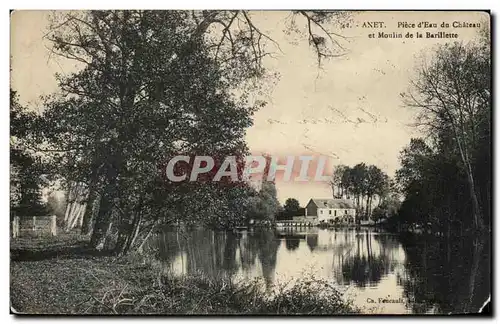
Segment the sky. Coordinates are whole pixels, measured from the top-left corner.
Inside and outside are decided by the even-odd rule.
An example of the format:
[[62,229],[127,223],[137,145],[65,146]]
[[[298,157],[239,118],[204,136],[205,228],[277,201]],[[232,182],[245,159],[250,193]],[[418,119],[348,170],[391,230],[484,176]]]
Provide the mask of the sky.
[[[252,154],[264,153],[277,156],[321,155],[328,157],[327,174],[337,164],[354,165],[361,162],[376,165],[392,177],[399,166],[398,154],[411,138],[420,135],[412,125],[416,112],[403,105],[400,94],[408,89],[410,82],[415,76],[415,69],[425,56],[429,56],[437,44],[453,41],[469,42],[477,36],[478,28],[441,28],[441,23],[488,23],[488,15],[478,12],[357,12],[352,14],[350,28],[341,29],[332,25],[330,29],[343,36],[337,39],[345,49],[341,57],[328,59],[319,66],[313,49],[305,38],[295,34],[286,35],[283,31],[292,18],[289,11],[261,11],[251,13],[252,20],[260,29],[279,44],[280,50],[270,43],[268,48],[274,52],[273,58],[265,59],[264,66],[271,72],[279,73],[279,79],[264,84],[266,94],[262,98],[268,103],[254,115],[254,125],[247,130],[246,139]],[[73,62],[52,59],[47,48],[48,44],[43,38],[48,26],[49,11],[15,11],[11,17],[11,87],[18,91],[21,103],[33,109],[38,109],[40,95],[47,95],[58,90],[54,73],[70,73],[78,68]],[[304,206],[310,198],[331,198],[332,191],[326,182],[287,182],[278,180],[276,184],[279,200],[283,202],[290,197],[296,198]],[[424,38],[369,38],[369,34],[381,32],[389,33],[423,32]],[[459,38],[453,40],[447,39],[425,38],[427,31],[434,33],[442,31],[457,33]],[[438,28],[398,28],[398,23],[418,23],[423,22],[436,23]],[[362,28],[365,22],[384,22],[384,29]],[[296,24],[300,31],[305,31],[306,21],[296,16]]]

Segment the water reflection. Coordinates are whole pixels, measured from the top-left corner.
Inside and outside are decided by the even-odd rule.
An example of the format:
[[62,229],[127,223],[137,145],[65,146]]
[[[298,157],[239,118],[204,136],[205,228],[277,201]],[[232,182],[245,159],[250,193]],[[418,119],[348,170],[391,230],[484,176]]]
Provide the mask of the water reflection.
[[[342,279],[343,284],[354,284],[359,287],[371,286],[375,286],[385,277],[391,273],[395,272],[396,267],[401,265],[404,257],[399,250],[399,246],[395,238],[391,236],[377,235],[373,235],[367,230],[363,233],[358,233],[355,237],[355,246],[347,253],[347,257],[343,258],[341,263]],[[355,252],[351,252],[354,248]]]
[[287,250],[292,251],[293,251],[299,248],[301,240],[301,239],[292,235],[289,235],[285,236],[285,242]]
[[[296,280],[312,274],[317,278],[327,279],[346,292],[345,296],[353,300],[356,305],[368,311],[382,313],[439,313],[477,311],[489,294],[489,244],[472,240],[455,240],[451,243],[433,238],[411,238],[407,236],[403,239],[397,235],[371,229],[324,229],[312,228],[294,229],[290,228],[277,231],[268,230],[235,232],[217,232],[200,229],[186,232],[169,229],[151,239],[147,250],[170,271],[176,274],[194,274],[200,272],[209,276],[227,276],[237,280],[248,280],[259,277],[264,279],[267,289],[273,289],[273,284]],[[390,303],[379,303],[384,298],[398,299],[404,302]]]
[[412,311],[416,313],[436,312],[441,313],[460,313],[477,312],[487,298],[490,292],[490,245],[488,240],[473,239],[466,237],[460,240],[453,240],[449,242],[442,240],[421,241],[411,237],[403,239],[407,258],[405,275],[401,281],[405,295],[416,302],[411,305]]

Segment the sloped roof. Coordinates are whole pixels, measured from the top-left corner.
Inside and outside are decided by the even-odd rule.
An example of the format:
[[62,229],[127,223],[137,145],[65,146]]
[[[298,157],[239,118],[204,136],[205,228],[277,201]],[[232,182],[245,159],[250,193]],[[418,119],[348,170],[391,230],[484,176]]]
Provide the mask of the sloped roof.
[[349,209],[355,209],[354,205],[352,201],[347,199],[313,199],[315,198],[311,199],[315,205],[319,208],[330,208]]

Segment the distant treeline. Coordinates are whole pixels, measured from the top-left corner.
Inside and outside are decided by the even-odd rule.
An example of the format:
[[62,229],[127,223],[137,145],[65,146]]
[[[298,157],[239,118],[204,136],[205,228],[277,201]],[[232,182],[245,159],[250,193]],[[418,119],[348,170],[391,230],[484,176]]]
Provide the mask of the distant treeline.
[[[491,138],[491,74],[489,32],[483,29],[476,40],[467,44],[455,43],[442,45],[436,48],[429,59],[421,63],[408,91],[400,95],[407,108],[418,112],[414,126],[423,131],[425,137],[411,139],[410,143],[400,153],[401,168],[397,170],[395,180],[391,179],[376,166],[360,163],[352,167],[340,165],[335,168],[331,183],[334,198],[348,198],[354,201],[360,218],[382,222],[389,228],[401,230],[420,228],[428,232],[449,236],[481,232],[490,228],[492,189]],[[279,217],[289,217],[301,207],[295,206],[291,197]],[[374,198],[377,203],[372,209]]]

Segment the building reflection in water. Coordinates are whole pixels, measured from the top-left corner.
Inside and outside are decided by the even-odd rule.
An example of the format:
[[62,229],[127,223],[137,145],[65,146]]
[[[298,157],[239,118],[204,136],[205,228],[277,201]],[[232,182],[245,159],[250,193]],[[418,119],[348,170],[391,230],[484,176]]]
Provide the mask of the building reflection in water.
[[231,278],[236,281],[262,278],[267,289],[273,289],[274,284],[288,282],[310,276],[329,280],[340,288],[344,287],[357,306],[365,309],[367,300],[382,298],[402,298],[405,302],[377,306],[376,312],[397,313],[411,312],[416,313],[461,311],[472,309],[482,302],[489,292],[489,243],[457,240],[452,244],[436,240],[414,240],[372,229],[339,228],[335,229],[301,228],[284,228],[279,231],[261,230],[237,232],[219,232],[202,229],[187,231],[167,230],[155,236],[148,242],[147,251],[170,272],[177,275],[202,273],[207,276]]

